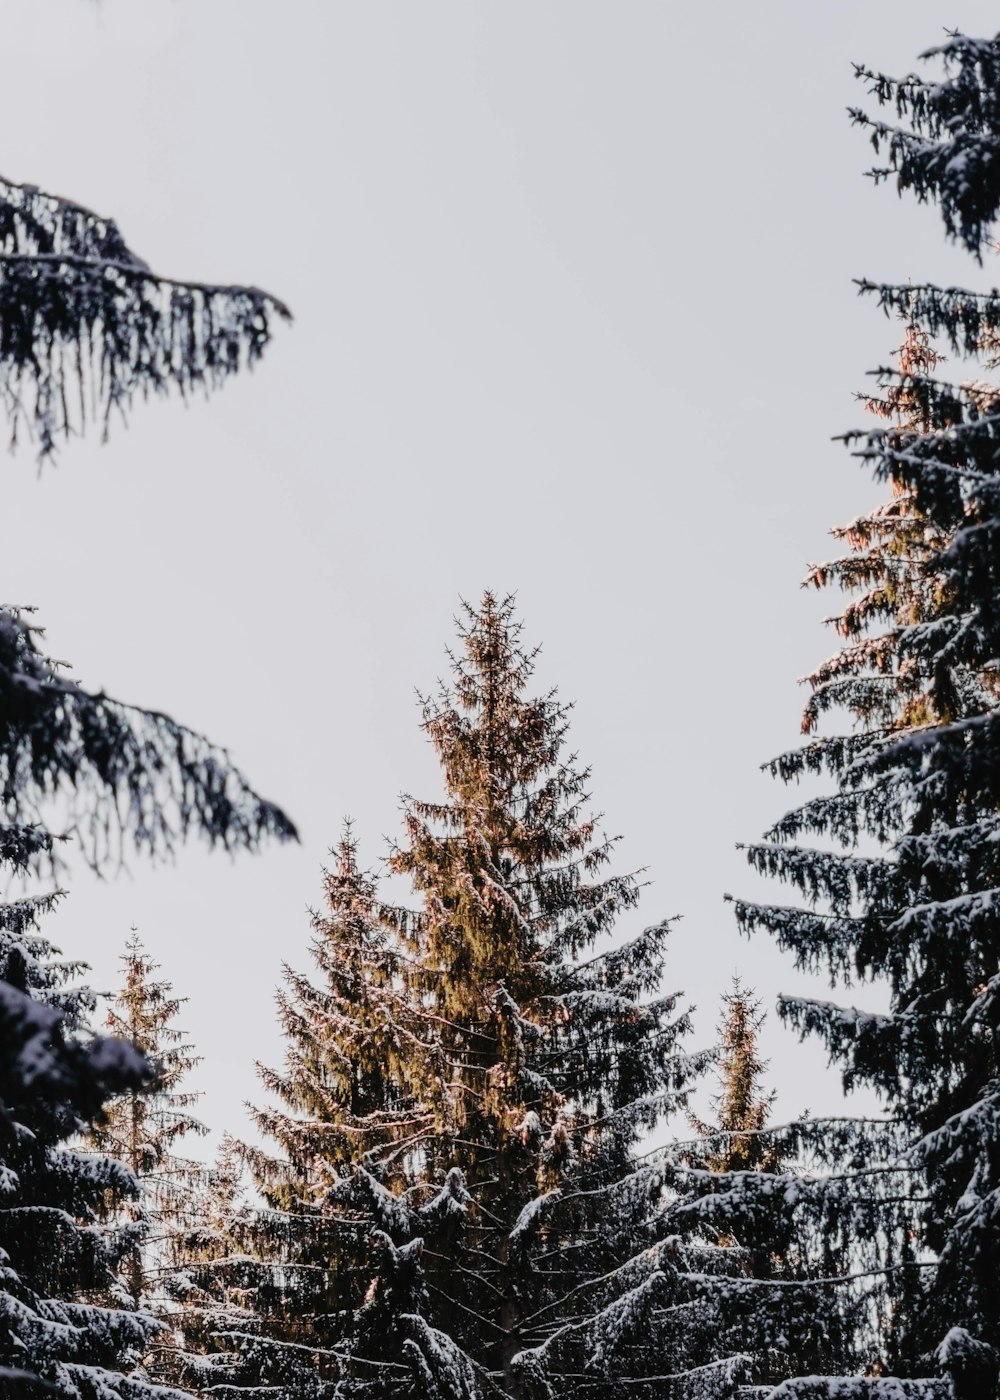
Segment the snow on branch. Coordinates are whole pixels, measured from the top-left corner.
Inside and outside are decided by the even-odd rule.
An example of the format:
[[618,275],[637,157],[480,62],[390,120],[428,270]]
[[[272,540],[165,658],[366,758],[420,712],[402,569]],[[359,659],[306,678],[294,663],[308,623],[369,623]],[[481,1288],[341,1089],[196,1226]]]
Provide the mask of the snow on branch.
[[51,455],[58,440],[82,430],[89,419],[99,421],[106,436],[113,412],[125,414],[137,398],[177,388],[182,395],[218,388],[229,376],[259,360],[272,336],[275,322],[290,319],[289,310],[273,296],[254,287],[186,283],[158,276],[128,248],[114,223],[80,206],[37,189],[0,179],[0,397],[11,421],[11,445],[15,446],[22,423],[37,443],[40,457]]
[[955,1400],[949,1382],[935,1378],[923,1378],[908,1380],[895,1378],[857,1379],[811,1376],[784,1382],[768,1394],[767,1400]]
[[169,854],[178,838],[198,829],[212,845],[254,848],[263,837],[295,838],[295,828],[281,809],[259,797],[230,761],[226,752],[161,712],[143,710],[98,693],[91,693],[61,673],[60,664],[45,656],[36,645],[39,629],[30,626],[21,610],[0,607],[0,787],[4,795],[0,816],[20,825],[17,841],[28,864],[50,844],[26,835],[23,823],[39,821],[41,806],[65,804],[68,833],[77,834],[92,865],[102,865],[128,831],[139,851]]
[[857,64],[855,72],[880,106],[895,109],[898,126],[872,116],[860,108],[850,110],[853,121],[867,130],[874,149],[886,162],[868,171],[878,184],[894,175],[898,191],[912,190],[920,203],[937,202],[949,237],[962,244],[980,260],[1000,203],[1000,36],[986,41],[951,32],[946,43],[922,55],[942,61],[945,72],[940,80],[929,82],[910,74],[899,80]]

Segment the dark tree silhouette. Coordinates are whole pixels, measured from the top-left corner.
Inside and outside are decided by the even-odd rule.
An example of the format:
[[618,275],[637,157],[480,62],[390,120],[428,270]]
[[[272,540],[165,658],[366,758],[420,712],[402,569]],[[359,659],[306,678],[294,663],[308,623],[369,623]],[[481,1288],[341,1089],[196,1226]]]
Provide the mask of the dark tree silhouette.
[[263,837],[295,838],[295,828],[280,809],[256,795],[222,750],[161,712],[143,710],[86,690],[63,674],[63,668],[38,649],[39,633],[24,611],[0,607],[0,812],[6,820],[23,825],[52,825],[56,832],[75,835],[95,868],[121,856],[126,835],[138,850],[156,854],[171,852],[177,840],[196,830],[212,845],[254,848]]
[[[803,968],[826,971],[834,983],[883,983],[889,1007],[872,1011],[805,996],[781,1000],[780,1014],[801,1033],[820,1037],[848,1088],[867,1085],[883,1098],[890,1122],[847,1156],[836,1178],[817,1188],[839,1203],[859,1247],[870,1241],[877,1257],[868,1277],[877,1319],[867,1376],[796,1380],[782,1393],[799,1397],[900,1395],[995,1400],[1000,1364],[1000,1067],[997,1050],[1000,1027],[1000,681],[1000,393],[993,379],[1000,336],[998,293],[862,283],[907,324],[898,369],[881,371],[879,392],[867,400],[884,424],[846,437],[855,454],[891,491],[886,503],[835,532],[847,550],[809,575],[816,586],[838,585],[849,597],[834,622],[841,645],[809,678],[811,693],[803,719],[806,745],[773,761],[770,769],[785,782],[815,774],[835,789],[791,809],[748,853],[753,866],[796,890],[792,906],[742,903],[737,912],[745,929],[766,928]],[[1000,41],[954,36],[932,55],[944,60],[944,76],[894,80],[859,69],[881,103],[895,106],[901,127],[855,112],[889,160],[875,174],[940,205],[948,234],[980,257],[1000,201]],[[951,384],[937,374],[944,352],[975,360],[977,379]],[[828,732],[827,720],[845,712],[854,721],[850,732]],[[817,1148],[830,1139],[830,1127],[816,1123],[808,1131]]]
[[[110,1096],[142,1088],[150,1068],[139,1052],[124,1041],[86,1035],[86,1020],[94,998],[72,985],[81,965],[57,960],[54,949],[36,932],[37,921],[49,912],[59,896],[48,893],[0,905],[0,1261],[0,1394],[11,1400],[168,1400],[166,1394],[150,1385],[136,1365],[159,1326],[154,1316],[115,1297],[114,1283],[119,1260],[130,1247],[128,1231],[113,1228],[107,1213],[136,1190],[133,1177],[121,1163],[74,1149],[70,1143],[94,1120]],[[38,829],[0,828],[0,866],[23,873],[48,840]]]
[[125,415],[136,399],[176,388],[181,394],[214,389],[242,368],[254,366],[272,337],[275,322],[291,315],[281,301],[255,288],[181,282],[155,274],[127,245],[113,222],[65,199],[0,178],[0,398],[10,418],[12,446],[23,424],[44,458],[65,438],[95,418],[106,433],[113,414]]
[[894,177],[899,192],[913,191],[920,202],[937,202],[949,237],[959,241],[980,260],[1000,205],[1000,36],[982,40],[951,31],[946,43],[924,52],[923,60],[938,60],[945,71],[925,78],[911,72],[900,80],[857,64],[855,71],[881,105],[893,108],[898,121],[896,125],[861,108],[851,109],[852,120],[869,132],[874,149],[887,161],[869,171],[878,184]]

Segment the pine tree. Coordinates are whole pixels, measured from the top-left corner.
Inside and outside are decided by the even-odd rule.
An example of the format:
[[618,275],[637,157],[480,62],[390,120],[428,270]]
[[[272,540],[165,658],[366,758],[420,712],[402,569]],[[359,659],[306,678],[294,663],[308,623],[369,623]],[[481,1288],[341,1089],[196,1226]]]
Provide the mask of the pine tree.
[[138,1197],[125,1208],[124,1217],[135,1228],[134,1243],[122,1260],[118,1280],[135,1304],[150,1307],[167,1327],[171,1324],[170,1309],[163,1307],[171,1273],[178,1266],[182,1240],[190,1228],[191,1200],[204,1172],[203,1164],[177,1156],[177,1146],[189,1135],[202,1135],[208,1130],[190,1113],[199,1096],[183,1089],[180,1084],[200,1061],[173,1023],[185,1000],[174,996],[171,984],[153,976],[158,968],[133,929],[122,958],[124,979],[104,1022],[112,1036],[132,1044],[150,1064],[154,1077],[151,1083],[110,1101],[101,1122],[93,1127],[87,1139],[96,1150],[123,1163],[139,1183]]
[[183,1227],[172,1240],[171,1268],[165,1282],[173,1308],[168,1317],[170,1334],[160,1336],[145,1365],[160,1382],[215,1396],[227,1395],[236,1381],[249,1378],[249,1383],[235,1387],[243,1398],[257,1389],[253,1372],[239,1353],[229,1348],[229,1338],[238,1338],[246,1352],[248,1339],[261,1325],[252,1303],[263,1278],[260,1260],[246,1250],[256,1235],[256,1214],[247,1201],[245,1174],[237,1144],[226,1135],[214,1164],[202,1170],[187,1196]]
[[693,1115],[690,1120],[694,1130],[710,1142],[706,1165],[714,1172],[749,1170],[773,1171],[779,1168],[782,1156],[777,1145],[764,1132],[776,1094],[761,1091],[760,1081],[768,1065],[758,1055],[758,1036],[764,1020],[760,1002],[751,990],[744,987],[738,975],[734,975],[731,990],[722,996],[723,1014],[718,1028],[720,1041],[719,1070],[720,1092],[711,1102],[716,1122],[709,1124]]
[[0,398],[10,418],[12,446],[22,425],[36,441],[42,458],[52,453],[58,440],[81,430],[90,418],[98,419],[106,436],[113,414],[125,415],[136,400],[176,387],[182,395],[215,389],[239,369],[256,364],[271,338],[275,321],[291,317],[279,300],[255,288],[183,283],[157,275],[127,245],[113,222],[70,201],[0,178]]
[[672,1172],[673,1195],[663,1210],[669,1227],[684,1232],[697,1219],[704,1235],[734,1255],[730,1271],[720,1271],[705,1288],[734,1347],[748,1355],[755,1395],[801,1369],[818,1371],[852,1363],[857,1354],[856,1338],[866,1322],[864,1299],[831,1295],[830,1260],[843,1261],[843,1225],[837,1192],[830,1201],[816,1196],[808,1157],[812,1127],[807,1121],[777,1126],[768,1123],[776,1094],[763,1092],[761,1081],[767,1066],[758,1054],[758,1035],[765,1018],[755,994],[734,975],[731,990],[723,995],[718,1068],[720,1093],[712,1099],[713,1123],[688,1115],[698,1140],[682,1147],[680,1168]]
[[[893,489],[885,508],[839,531],[850,553],[812,573],[816,584],[837,583],[853,595],[835,623],[845,645],[813,675],[803,728],[812,735],[826,713],[846,708],[856,720],[853,734],[817,736],[770,766],[786,782],[806,773],[832,777],[837,790],[791,810],[749,854],[754,866],[797,887],[802,907],[739,905],[744,928],[767,928],[804,968],[825,969],[835,981],[884,981],[890,997],[887,1011],[867,1012],[810,999],[784,999],[781,1014],[802,1033],[818,1034],[841,1069],[845,1088],[868,1084],[883,1097],[889,1116],[881,1158],[864,1157],[842,1183],[856,1201],[858,1242],[867,1205],[869,1240],[881,1250],[886,1271],[877,1293],[883,1326],[874,1372],[902,1375],[896,1394],[995,1398],[1000,1364],[1000,1166],[1000,1073],[995,1046],[1000,1012],[1000,943],[994,911],[1000,880],[1000,714],[998,710],[1000,478],[997,468],[1000,398],[988,379],[953,385],[935,376],[942,352],[974,358],[985,372],[996,366],[1000,304],[996,293],[863,283],[910,327],[899,372],[882,371],[884,427],[847,436],[857,456]],[[896,128],[857,113],[887,153],[899,187],[940,202],[947,230],[979,257],[997,208],[1000,184],[990,162],[997,143],[1000,90],[1000,42],[953,36],[940,51],[948,70],[944,80],[893,80],[861,70],[880,102],[892,104],[909,125]],[[810,1380],[775,1393],[800,1397],[885,1394],[873,1380]]]
[[[122,1253],[129,1248],[128,1235],[109,1226],[106,1209],[133,1193],[136,1183],[124,1166],[106,1157],[82,1153],[65,1145],[95,1119],[109,1096],[139,1089],[150,1072],[140,1053],[125,1042],[84,1034],[93,996],[72,985],[81,965],[56,961],[55,951],[35,932],[38,920],[50,911],[59,896],[47,893],[0,905],[0,1342],[0,1392],[6,1397],[52,1397],[65,1400],[150,1400],[168,1394],[149,1385],[135,1367],[159,1326],[154,1317],[115,1298],[115,1275]],[[49,838],[34,828],[0,827],[0,859],[7,870],[24,871]]]
[[389,855],[389,873],[408,879],[418,899],[414,909],[383,901],[347,831],[325,880],[326,912],[315,916],[313,952],[320,983],[287,969],[278,1006],[288,1045],[283,1071],[262,1070],[265,1084],[282,1106],[256,1112],[258,1126],[281,1150],[243,1149],[266,1203],[256,1235],[265,1256],[254,1302],[262,1330],[230,1338],[241,1365],[238,1384],[285,1387],[285,1394],[432,1397],[609,1395],[621,1386],[663,1397],[728,1396],[747,1362],[726,1352],[704,1276],[732,1268],[732,1252],[715,1248],[696,1231],[668,1233],[660,1207],[667,1182],[661,1153],[636,1156],[643,1136],[685,1105],[694,1078],[710,1059],[681,1050],[689,1014],[660,989],[668,921],[624,941],[608,939],[640,893],[635,876],[602,874],[615,848],[588,813],[588,775],[564,749],[569,711],[554,695],[528,696],[534,654],[523,649],[512,601],[486,594],[479,608],[465,607],[451,686],[423,702],[423,726],[442,764],[445,799],[405,801],[405,839]]

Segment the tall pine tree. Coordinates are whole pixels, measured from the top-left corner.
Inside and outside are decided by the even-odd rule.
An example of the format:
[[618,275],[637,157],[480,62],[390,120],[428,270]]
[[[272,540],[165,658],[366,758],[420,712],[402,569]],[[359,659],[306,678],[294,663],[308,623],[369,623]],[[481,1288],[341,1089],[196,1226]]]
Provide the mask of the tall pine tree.
[[[956,385],[936,377],[941,351],[972,358],[986,375],[996,366],[1000,304],[996,292],[863,284],[910,327],[899,372],[883,372],[883,429],[848,436],[857,456],[893,489],[885,508],[839,532],[850,552],[812,575],[818,584],[836,582],[852,596],[835,623],[845,645],[813,674],[804,724],[810,742],[770,765],[786,781],[808,773],[832,778],[836,790],[793,809],[749,855],[757,869],[792,883],[804,900],[799,907],[740,905],[743,927],[768,929],[803,967],[825,968],[835,980],[886,983],[889,1009],[869,1012],[817,1000],[785,999],[781,1014],[800,1031],[822,1037],[847,1086],[870,1085],[886,1102],[898,1148],[856,1163],[850,1188],[868,1194],[871,1239],[891,1243],[881,1295],[881,1358],[871,1369],[901,1375],[895,1394],[995,1398],[1000,1356],[1000,1076],[996,1048],[1000,1017],[1000,937],[995,911],[1000,884],[1000,717],[996,666],[1000,648],[1000,398],[988,378]],[[941,50],[945,76],[894,80],[859,69],[880,103],[894,106],[901,126],[856,113],[889,158],[879,177],[895,172],[899,187],[940,203],[947,231],[980,256],[1000,198],[994,158],[1000,139],[1000,41],[952,36]],[[798,1381],[778,1393],[803,1397],[887,1394],[892,1381],[838,1379]],[[821,719],[842,708],[854,716],[854,733],[821,735]],[[903,1199],[911,1224],[896,1212]]]
[[106,1017],[105,1026],[114,1037],[131,1043],[149,1062],[153,1077],[150,1083],[112,1100],[87,1138],[95,1149],[123,1163],[138,1182],[138,1196],[125,1208],[125,1219],[135,1227],[134,1243],[122,1261],[118,1278],[136,1305],[151,1306],[166,1324],[170,1310],[163,1308],[172,1273],[179,1264],[183,1240],[190,1227],[192,1203],[205,1167],[177,1154],[185,1137],[203,1135],[207,1130],[191,1111],[199,1096],[181,1087],[185,1078],[200,1061],[174,1023],[185,999],[175,997],[170,983],[155,977],[158,968],[133,929],[122,958],[123,982]]
[[[57,896],[39,894],[0,906],[0,1395],[36,1400],[152,1400],[167,1393],[150,1385],[136,1366],[160,1326],[153,1316],[115,1293],[116,1270],[130,1247],[128,1232],[116,1229],[107,1212],[135,1192],[135,1180],[121,1163],[67,1146],[98,1115],[109,1096],[139,1089],[148,1077],[148,1066],[138,1051],[123,1041],[87,1036],[85,1023],[94,998],[72,985],[81,965],[57,961],[54,950],[35,932],[38,920],[50,911]],[[6,871],[24,871],[49,838],[34,828],[0,827],[0,862]]]
[[603,874],[615,847],[588,812],[588,775],[565,750],[568,710],[554,694],[530,695],[534,653],[524,650],[512,602],[486,593],[479,608],[465,607],[451,685],[423,703],[423,724],[442,766],[443,800],[405,800],[405,839],[389,855],[390,874],[410,881],[416,907],[387,903],[358,862],[353,836],[346,833],[326,880],[327,911],[313,920],[319,985],[288,969],[278,1005],[289,1045],[283,1070],[261,1072],[281,1107],[257,1111],[258,1126],[281,1150],[244,1149],[268,1208],[258,1222],[258,1245],[269,1259],[255,1297],[262,1329],[228,1338],[241,1363],[240,1384],[283,1385],[294,1395],[422,1396],[464,1400],[492,1394],[533,1397],[629,1392],[669,1397],[726,1396],[745,1369],[744,1357],[727,1354],[703,1275],[731,1268],[731,1252],[668,1231],[660,1208],[665,1178],[657,1156],[637,1156],[643,1137],[684,1106],[693,1080],[709,1059],[682,1051],[689,1017],[661,987],[668,922],[611,942],[619,917],[636,904],[640,889],[634,876]]
[[762,1091],[761,1080],[768,1065],[759,1057],[758,1040],[764,1018],[760,1002],[735,974],[731,988],[722,998],[723,1009],[719,1027],[719,1094],[712,1100],[715,1122],[710,1124],[692,1115],[690,1122],[695,1131],[711,1143],[706,1163],[712,1171],[722,1172],[755,1169],[769,1171],[777,1169],[781,1160],[779,1147],[764,1131],[776,1095]]

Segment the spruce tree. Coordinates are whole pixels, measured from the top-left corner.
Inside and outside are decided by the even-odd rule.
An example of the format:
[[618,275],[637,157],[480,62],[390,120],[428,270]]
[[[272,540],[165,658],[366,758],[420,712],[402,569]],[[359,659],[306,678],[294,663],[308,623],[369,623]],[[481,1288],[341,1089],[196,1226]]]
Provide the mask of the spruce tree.
[[[129,1245],[128,1233],[115,1229],[107,1214],[135,1191],[135,1180],[121,1163],[66,1145],[95,1120],[109,1096],[139,1089],[148,1077],[149,1067],[135,1048],[120,1040],[88,1036],[84,1026],[94,998],[73,984],[81,965],[57,961],[53,948],[36,932],[38,920],[50,911],[58,895],[32,895],[0,906],[0,1344],[0,1392],[6,1397],[51,1397],[55,1400],[152,1400],[167,1393],[151,1386],[135,1367],[159,1326],[153,1315],[114,1297],[116,1270]],[[24,872],[50,838],[36,828],[0,827],[0,858],[6,872]]]
[[171,1319],[164,1304],[172,1273],[179,1263],[182,1241],[190,1227],[192,1200],[204,1170],[203,1164],[179,1156],[176,1149],[188,1135],[203,1135],[208,1129],[190,1113],[199,1096],[182,1088],[182,1081],[200,1061],[173,1022],[186,999],[174,997],[171,984],[154,976],[158,968],[133,929],[122,958],[123,982],[105,1019],[106,1028],[114,1037],[132,1044],[149,1062],[153,1076],[149,1084],[110,1101],[101,1120],[89,1133],[88,1142],[97,1150],[123,1163],[138,1182],[138,1196],[125,1208],[124,1219],[134,1226],[134,1243],[121,1262],[118,1280],[135,1304],[150,1306],[167,1326]]
[[[945,43],[925,51],[922,60],[938,60],[939,71],[928,78],[911,72],[900,80],[858,64],[854,70],[881,106],[895,110],[896,124],[859,107],[851,110],[852,119],[869,133],[875,152],[887,161],[869,172],[878,184],[894,177],[898,192],[912,190],[920,202],[938,203],[948,236],[961,243],[981,262],[983,249],[989,246],[1000,203],[1000,37],[979,39],[951,30]],[[926,288],[933,301],[939,296],[937,288]]]
[[754,1170],[772,1171],[780,1167],[781,1155],[777,1143],[764,1132],[776,1094],[762,1091],[761,1080],[767,1067],[758,1054],[758,1036],[764,1020],[760,1002],[737,975],[733,976],[731,990],[722,996],[723,1011],[719,1026],[719,1093],[711,1102],[715,1120],[710,1124],[692,1115],[690,1121],[695,1131],[710,1142],[706,1165],[715,1172]]
[[265,1256],[254,1302],[263,1330],[229,1338],[241,1363],[238,1384],[285,1386],[285,1394],[432,1397],[610,1395],[621,1387],[665,1397],[729,1396],[746,1360],[727,1353],[703,1276],[731,1268],[732,1255],[690,1230],[685,1238],[665,1228],[662,1154],[637,1155],[644,1136],[684,1107],[694,1078],[710,1058],[682,1050],[689,1015],[661,988],[667,921],[625,940],[610,937],[640,895],[636,877],[604,873],[615,847],[588,812],[588,774],[565,749],[569,709],[553,693],[530,695],[534,655],[523,647],[511,599],[486,594],[478,608],[465,607],[450,685],[423,701],[423,726],[442,765],[445,793],[440,801],[404,800],[405,839],[388,856],[389,873],[409,881],[417,902],[408,908],[384,900],[346,832],[325,883],[326,911],[313,919],[319,984],[289,969],[278,1005],[288,1045],[284,1069],[261,1071],[280,1107],[256,1111],[257,1125],[279,1150],[243,1149],[266,1203],[256,1234]]
[[831,1295],[830,1269],[844,1263],[843,1221],[837,1192],[828,1201],[814,1190],[811,1144],[812,1125],[805,1121],[776,1126],[768,1122],[776,1096],[761,1087],[767,1066],[758,1053],[758,1035],[765,1019],[760,1002],[736,975],[722,999],[717,1072],[720,1092],[711,1100],[712,1122],[688,1116],[698,1140],[684,1146],[669,1179],[674,1190],[663,1211],[669,1227],[684,1233],[694,1218],[707,1238],[732,1254],[731,1268],[707,1280],[705,1291],[734,1347],[747,1353],[755,1395],[803,1368],[816,1371],[855,1361],[858,1335],[866,1325],[864,1298]]
[[[825,969],[836,983],[881,981],[888,989],[889,1009],[869,1012],[802,997],[782,1000],[781,1013],[798,1031],[821,1036],[846,1085],[870,1085],[889,1111],[881,1155],[862,1157],[841,1183],[856,1203],[855,1232],[869,1212],[868,1239],[883,1253],[884,1273],[877,1294],[882,1327],[870,1372],[901,1375],[896,1394],[995,1398],[1000,1364],[1000,1072],[996,1049],[1000,1004],[1000,937],[994,912],[1000,881],[1000,717],[996,668],[1000,647],[1000,473],[997,469],[1000,399],[988,378],[955,385],[936,374],[942,353],[974,359],[981,374],[996,367],[1000,305],[996,292],[861,284],[909,326],[900,370],[882,372],[883,427],[847,436],[857,457],[893,489],[885,507],[838,532],[849,552],[811,575],[817,584],[838,583],[851,597],[834,623],[845,644],[813,674],[803,726],[809,742],[769,765],[786,782],[811,773],[832,779],[836,790],[792,809],[749,854],[757,869],[793,884],[804,901],[796,907],[741,904],[737,911],[745,929],[767,928],[804,968]],[[880,103],[895,106],[901,127],[856,112],[887,157],[900,189],[939,201],[948,232],[980,256],[1000,198],[993,158],[1000,132],[1000,41],[952,36],[942,49],[945,77],[890,79],[861,70]],[[890,1381],[813,1378],[778,1393],[801,1396],[889,1394]],[[820,733],[822,718],[845,708],[856,721],[852,734]]]
[[259,1227],[256,1214],[246,1198],[245,1173],[236,1142],[225,1136],[214,1164],[201,1170],[186,1197],[184,1215],[171,1241],[171,1268],[164,1281],[171,1307],[163,1316],[171,1331],[159,1336],[145,1366],[159,1380],[193,1392],[224,1396],[235,1390],[244,1397],[257,1391],[261,1368],[255,1372],[243,1356],[230,1348],[230,1339],[237,1338],[246,1352],[248,1339],[261,1325],[252,1303],[264,1277],[260,1259],[250,1252]]
[[106,435],[113,415],[125,415],[136,399],[177,388],[182,395],[218,388],[231,374],[257,363],[272,336],[274,323],[290,315],[280,301],[257,288],[179,282],[156,274],[126,244],[114,222],[66,199],[0,178],[0,399],[10,418],[12,446],[23,427],[44,456],[95,418]]

